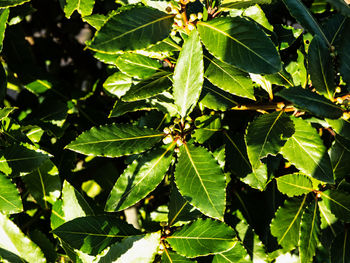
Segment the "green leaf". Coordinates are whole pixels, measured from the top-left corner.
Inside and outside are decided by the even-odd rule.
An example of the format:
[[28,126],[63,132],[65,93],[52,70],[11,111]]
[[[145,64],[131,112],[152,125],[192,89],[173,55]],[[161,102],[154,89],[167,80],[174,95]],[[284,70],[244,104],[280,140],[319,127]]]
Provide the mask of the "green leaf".
[[208,22],[198,22],[197,25],[202,41],[211,54],[223,61],[239,68],[245,71],[255,73],[262,73],[269,74],[281,71],[281,61],[276,49],[271,40],[266,36],[264,32],[257,27],[255,23],[239,17],[230,18],[228,17],[214,19]]
[[326,1],[343,15],[349,17],[350,17],[350,8],[348,4],[343,0],[326,0]]
[[0,52],[2,51],[4,36],[5,36],[5,32],[7,24],[7,22],[9,14],[9,8],[5,8],[7,9],[0,9]]
[[204,57],[211,62],[205,72],[205,77],[212,83],[223,90],[230,93],[238,96],[247,98],[255,100],[253,83],[248,74],[240,70],[229,64],[220,61],[216,59],[211,59]]
[[321,231],[320,228],[320,219],[317,201],[309,204],[307,208],[306,208],[302,217],[300,227],[299,245],[300,263],[307,263],[311,262],[316,252],[317,247],[319,242],[319,236]]
[[241,9],[246,8],[252,5],[259,4],[270,4],[271,2],[271,0],[223,0],[221,3],[220,10],[227,11],[231,9]]
[[151,233],[143,235],[128,237],[121,242],[116,244],[112,245],[106,255],[101,258],[97,263],[122,263],[126,262],[131,263],[153,263],[154,259],[157,254],[161,236],[160,231],[159,232]]
[[313,35],[317,35],[328,45],[326,46],[330,46],[330,44],[324,33],[315,19],[311,14],[309,11],[300,0],[283,0],[284,3],[287,7],[292,16],[308,31]]
[[175,172],[175,182],[182,196],[203,213],[208,216],[222,220],[225,208],[225,201],[226,197],[225,188],[225,176],[217,162],[209,151],[202,147],[197,147],[190,144],[184,144],[181,148],[179,157]]
[[331,263],[349,263],[350,261],[350,240],[349,229],[345,228],[343,232],[339,233],[333,241],[331,247],[330,251],[330,255]]
[[347,21],[346,26],[344,26],[343,32],[340,36],[339,41],[338,53],[339,61],[339,70],[341,74],[341,75],[347,84],[349,85],[350,81],[350,55],[348,51],[350,47],[350,38],[348,37],[348,33],[350,29],[350,22],[348,18]]
[[96,34],[89,46],[92,50],[110,54],[115,54],[120,51],[135,50],[146,48],[152,44],[154,44],[164,39],[169,35],[173,21],[174,15],[164,13],[158,10],[152,8],[139,6],[122,12],[115,15],[108,19],[108,20]]
[[82,251],[91,255],[96,255],[109,246],[114,243],[122,240],[122,239],[131,235],[135,235],[139,234],[139,231],[135,229],[130,225],[116,217],[110,216],[88,216],[74,219],[65,223],[52,231],[56,235],[72,247]]
[[8,175],[13,176],[19,176],[27,174],[31,172],[42,165],[45,161],[49,159],[50,155],[42,151],[37,149],[33,150],[28,148],[21,145],[14,144],[1,150],[0,151],[0,171]]
[[10,178],[8,178],[4,175],[0,173],[0,212],[4,214],[9,214],[18,213],[23,211],[23,207],[21,198],[19,193],[15,185],[11,182]]
[[173,235],[167,237],[166,241],[167,240],[175,251],[180,254],[187,257],[194,257],[207,255],[226,251],[233,247],[236,241],[235,238],[235,233],[233,229],[228,226],[224,223],[216,221],[209,219],[199,219],[190,225],[184,226],[181,230],[174,232]]
[[116,96],[119,98],[123,96],[130,88],[133,83],[133,79],[127,75],[119,71],[109,76],[103,84],[103,87],[107,92]]
[[295,198],[294,199],[286,200],[283,206],[279,208],[276,212],[275,217],[272,221],[270,226],[271,230],[271,234],[277,238],[278,243],[282,246],[284,251],[289,251],[295,248],[298,244],[299,236],[300,224],[305,203],[306,199],[306,194],[303,199],[303,200]]
[[336,119],[342,116],[343,110],[338,106],[332,102],[321,95],[306,89],[299,87],[291,87],[291,88],[280,90],[276,95],[281,97],[293,103],[296,107],[301,109],[312,113],[319,117],[324,118]]
[[335,136],[335,141],[331,148],[330,147],[329,153],[332,164],[334,175],[337,181],[339,181],[347,177],[349,173],[350,168],[350,164],[349,160],[350,156],[350,141],[346,139],[345,139],[338,135]]
[[332,233],[335,238],[337,230],[333,228],[336,228],[336,224],[335,226],[331,226],[334,224],[338,221],[337,217],[333,214],[332,213],[323,200],[319,201],[318,200],[319,211],[320,209],[321,225],[321,229],[323,230],[329,227],[332,232]]
[[130,88],[122,98],[123,101],[127,101],[128,102],[132,101],[136,101],[149,98],[154,96],[170,88],[171,86],[171,82],[169,78],[172,74],[172,73],[163,71],[165,72],[160,72],[156,73],[150,77],[138,83],[134,86],[131,86]]
[[158,61],[148,57],[139,54],[131,53],[127,53],[119,56],[116,61],[115,64],[119,69],[122,73],[129,75],[131,77],[136,77],[140,79],[147,78],[153,75],[156,71],[160,69],[161,65]]
[[3,101],[6,95],[7,89],[7,78],[6,73],[2,65],[2,63],[0,63],[0,105],[4,104],[3,103]]
[[326,119],[326,121],[331,127],[335,132],[343,137],[347,140],[350,140],[350,120],[340,119],[336,119],[334,120],[330,119]]
[[232,95],[212,85],[210,85],[204,84],[201,95],[198,103],[210,109],[224,111],[236,106],[237,104],[234,100]]
[[305,63],[303,54],[301,51],[297,50],[297,52],[298,56],[296,61],[292,61],[286,66],[286,70],[291,76],[293,80],[294,85],[289,85],[292,86],[296,86],[300,85],[304,88],[305,88],[308,82],[308,74],[304,64]]
[[57,254],[54,246],[52,243],[44,233],[36,229],[32,231],[31,230],[29,235],[31,240],[40,247],[46,258],[47,262],[56,262],[57,256]]
[[0,108],[0,120],[2,120],[10,115],[13,111],[17,109],[16,107],[3,107],[5,108]]
[[97,127],[94,127],[90,130],[83,133],[74,141],[69,144],[66,148],[83,154],[110,157],[116,157],[143,152],[158,142],[164,134],[147,128],[141,128],[127,124],[114,124]]
[[293,135],[294,131],[294,125],[292,121],[283,111],[277,112],[262,115],[249,124],[247,131],[246,139],[247,149],[248,156],[252,164],[253,170],[257,169],[261,164],[261,159],[269,154],[276,155],[285,143],[287,139]]
[[20,5],[26,2],[28,2],[31,0],[0,0],[0,8],[12,7],[15,6]]
[[322,199],[326,207],[339,219],[346,222],[350,222],[350,194],[347,194],[349,193],[338,190],[326,190],[328,191],[321,192]]
[[82,19],[85,23],[86,22],[97,30],[101,30],[100,29],[107,20],[108,18],[109,17],[101,14],[95,14],[91,15],[82,17]]
[[332,167],[329,156],[326,148],[323,144],[323,142],[316,130],[307,122],[299,118],[292,118],[295,126],[295,133],[287,141],[281,150],[282,155],[304,173],[321,181],[329,183],[334,183]]
[[70,18],[74,11],[76,10],[80,13],[82,17],[86,16],[91,15],[95,2],[95,0],[66,0],[66,4],[64,8],[64,11],[67,18]]
[[[274,28],[269,22],[264,12],[261,7],[257,4],[255,4],[255,5],[243,10],[242,15],[251,19],[258,23],[259,25],[272,32],[274,29]],[[261,4],[261,1],[259,1],[260,3],[258,4]]]
[[280,50],[282,50],[286,49],[292,45],[301,34],[302,34],[303,30],[299,28],[295,28],[291,26],[276,24],[274,27],[275,31],[274,31],[277,35],[278,40],[280,44]]
[[113,188],[107,200],[105,211],[118,211],[123,210],[133,205],[145,197],[161,183],[172,161],[172,148],[174,147],[174,143],[167,147],[168,148],[163,147],[152,151],[135,160],[129,165],[118,179]]
[[240,242],[236,241],[235,245],[229,250],[225,252],[219,253],[214,256],[212,263],[233,263],[231,262],[238,263],[247,263],[251,262],[251,261],[247,252]]
[[53,204],[59,198],[60,194],[61,186],[61,182],[57,168],[50,160],[46,160],[41,166],[36,169],[31,173],[22,178],[27,187],[30,193],[39,204],[44,208],[49,209],[48,203]]
[[0,258],[6,258],[12,254],[17,255],[15,256],[11,255],[18,260],[14,262],[47,262],[40,248],[21,232],[21,230],[8,218],[4,215],[0,213],[0,237],[1,235],[0,244]]
[[215,134],[216,132],[221,131],[221,125],[220,116],[218,115],[212,115],[210,116],[204,115],[195,119],[195,124],[196,128],[193,133],[192,136],[196,142],[201,143],[201,144],[208,140],[211,136]]
[[192,261],[188,259],[187,258],[170,251],[169,251],[166,249],[165,249],[162,255],[161,262],[164,263],[185,263],[198,262],[196,261]]
[[177,105],[181,117],[184,117],[191,112],[196,104],[198,99],[201,92],[202,87],[204,79],[204,74],[203,53],[202,48],[197,30],[193,30],[185,42],[179,55],[175,68],[173,80],[173,92],[175,104]]
[[288,195],[289,197],[298,196],[309,193],[309,192],[313,191],[313,188],[311,180],[305,175],[296,173],[297,174],[290,174],[286,175],[276,178],[278,190],[284,194]]
[[175,225],[175,226],[184,224],[186,223],[194,220],[201,216],[202,214],[196,209],[186,200],[182,197],[175,185],[173,185],[171,189],[169,205],[168,224],[170,226]]
[[335,73],[333,67],[332,58],[330,52],[328,48],[325,44],[320,38],[317,34],[312,41],[309,47],[308,57],[308,61],[310,76],[312,84],[319,93],[325,96],[330,99],[332,99],[335,91]]
[[268,177],[267,165],[263,163],[260,163],[258,167],[257,165],[253,170],[253,167],[249,174],[242,178],[240,178],[241,181],[249,185],[250,187],[258,189],[262,191],[265,189],[267,183]]

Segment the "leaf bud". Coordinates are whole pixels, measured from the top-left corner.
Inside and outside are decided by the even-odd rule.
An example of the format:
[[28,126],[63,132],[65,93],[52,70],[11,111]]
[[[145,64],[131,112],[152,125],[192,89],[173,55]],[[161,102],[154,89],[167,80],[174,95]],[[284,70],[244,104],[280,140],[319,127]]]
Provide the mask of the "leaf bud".
[[341,87],[337,86],[339,87],[336,87],[335,91],[336,93],[340,93],[341,91]]
[[173,140],[172,136],[171,135],[167,135],[164,139],[163,137],[163,142],[164,144],[168,144],[172,142]]

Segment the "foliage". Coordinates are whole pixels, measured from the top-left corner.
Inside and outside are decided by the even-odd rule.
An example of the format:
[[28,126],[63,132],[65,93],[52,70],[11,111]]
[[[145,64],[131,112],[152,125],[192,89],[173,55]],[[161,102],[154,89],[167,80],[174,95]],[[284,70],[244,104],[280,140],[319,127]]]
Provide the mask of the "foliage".
[[350,37],[350,6],[342,0],[220,0],[0,0],[0,262],[145,262],[302,262],[350,262]]

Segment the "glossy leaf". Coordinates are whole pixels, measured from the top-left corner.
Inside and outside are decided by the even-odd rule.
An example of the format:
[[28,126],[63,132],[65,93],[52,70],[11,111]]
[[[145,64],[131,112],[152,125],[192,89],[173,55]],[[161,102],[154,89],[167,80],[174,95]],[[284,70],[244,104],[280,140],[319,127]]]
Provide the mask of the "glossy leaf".
[[164,177],[166,172],[167,171],[172,160],[172,149],[175,145],[172,144],[166,148],[164,147],[154,150],[135,160],[129,165],[118,179],[109,196],[105,207],[105,211],[118,211],[123,210],[133,205],[145,197],[160,184]]
[[348,4],[348,3],[345,2],[345,0],[325,0],[329,3],[337,10],[342,14],[345,16],[350,17],[350,8]]
[[5,32],[7,24],[7,22],[9,14],[9,8],[5,8],[7,9],[0,9],[0,52],[2,51],[4,36],[5,36]]
[[250,187],[261,190],[261,191],[265,189],[267,183],[268,177],[267,165],[262,163],[260,163],[253,169],[252,167],[252,170],[244,177],[239,179],[243,182],[249,185]]
[[82,251],[91,255],[95,255],[99,253],[107,247],[114,243],[122,240],[122,239],[131,235],[136,235],[140,233],[130,225],[113,216],[89,216],[73,219],[53,230],[52,232],[72,247]]
[[300,170],[306,174],[324,182],[334,183],[332,167],[329,156],[321,138],[315,129],[307,122],[299,118],[292,118],[295,126],[295,133],[287,141],[281,150],[282,155],[298,168]]
[[350,168],[350,164],[349,160],[350,156],[350,141],[340,136],[336,135],[335,137],[335,141],[331,148],[330,147],[329,153],[333,168],[334,175],[336,180],[340,180],[343,179],[349,175]]
[[74,11],[77,10],[81,15],[82,16],[86,16],[91,15],[95,2],[95,0],[66,0],[66,4],[64,8],[64,11],[67,18],[70,18]]
[[177,63],[175,67],[174,75],[173,80],[173,94],[175,103],[177,106],[181,117],[184,117],[191,112],[196,104],[200,94],[202,87],[204,78],[203,59],[203,54],[202,47],[200,41],[198,32],[195,30],[193,30],[188,38],[185,42],[180,53]]
[[283,0],[289,11],[294,18],[308,31],[312,34],[314,35],[318,35],[329,47],[331,45],[330,44],[327,39],[319,25],[309,11],[300,0]]
[[271,3],[271,0],[231,0],[223,0],[221,3],[220,9],[223,10],[238,9],[246,8],[252,5],[259,4],[267,4]]
[[211,217],[223,220],[223,216],[224,212],[226,195],[225,190],[225,176],[220,167],[210,152],[208,152],[205,148],[196,146],[189,144],[184,144],[181,148],[179,157],[175,172],[175,182],[182,196],[190,202],[193,206],[197,208],[203,213]]
[[338,234],[334,240],[333,240],[330,251],[330,255],[331,263],[349,263],[350,261],[350,240],[349,229],[345,229],[344,232]]
[[348,83],[350,83],[350,56],[348,51],[350,47],[350,40],[347,36],[350,29],[350,24],[349,19],[348,17],[347,22],[339,39],[339,46],[338,50],[339,62],[339,70],[344,80]]
[[140,262],[149,263],[153,263],[154,259],[157,254],[161,236],[160,232],[156,232],[143,235],[128,237],[121,242],[115,244],[111,246],[106,255],[96,262],[101,263],[122,263],[126,262],[131,263],[136,263]]
[[297,198],[288,200],[286,200],[283,206],[279,208],[276,212],[275,217],[272,221],[270,226],[271,230],[271,234],[277,238],[278,243],[282,246],[284,251],[290,251],[298,245],[300,225],[301,220],[306,200],[306,195],[302,200]]
[[119,71],[118,71],[107,78],[105,82],[103,83],[103,87],[107,92],[116,96],[119,98],[123,96],[130,88],[133,83],[133,79],[127,75]]
[[22,178],[27,187],[30,193],[39,204],[44,208],[49,209],[49,203],[52,204],[59,198],[61,189],[61,182],[57,168],[50,160],[46,160],[41,166],[36,169],[31,173]]
[[115,54],[122,50],[122,51],[142,49],[164,39],[169,35],[173,21],[173,15],[164,13],[155,9],[147,7],[135,7],[112,16],[102,27],[96,34],[89,46],[92,50],[110,54]]
[[323,117],[332,119],[336,119],[342,116],[343,111],[340,107],[324,97],[323,96],[309,90],[298,87],[292,87],[294,88],[284,89],[277,93],[276,95],[281,97],[291,102],[298,108],[305,110],[314,114],[319,117]]
[[169,78],[172,74],[173,73],[167,72],[158,72],[160,73],[156,73],[147,79],[144,80],[138,83],[134,86],[131,86],[130,88],[122,98],[123,101],[127,101],[128,102],[132,101],[136,101],[149,98],[154,96],[170,88],[171,86],[171,82]]
[[216,221],[209,219],[199,219],[190,225],[185,226],[180,230],[175,232],[170,236],[166,239],[170,244],[173,249],[178,253],[184,256],[189,257],[194,257],[207,255],[226,251],[233,247],[236,241],[235,238],[235,233],[233,229],[228,226],[224,223]]
[[312,84],[319,93],[325,96],[330,99],[332,99],[335,91],[335,74],[334,69],[332,63],[332,58],[330,52],[328,48],[325,44],[320,38],[317,34],[312,41],[309,47],[308,57],[308,61],[310,76]]
[[10,178],[8,178],[4,175],[0,173],[0,212],[4,214],[9,214],[18,213],[23,211],[23,207],[21,198],[17,189],[15,185],[11,182]]
[[245,71],[253,73],[261,73],[270,74],[280,71],[281,67],[281,61],[276,49],[272,42],[254,23],[239,17],[231,18],[225,17],[211,20],[210,22],[200,22],[196,24],[199,31],[202,41],[211,54],[223,61],[239,68]]
[[[304,89],[306,87],[308,80],[308,76],[307,71],[304,64],[304,56],[302,52],[298,50],[297,51],[298,56],[296,61],[292,61],[285,67],[286,71],[290,74],[293,80],[294,85],[295,86],[301,85]],[[294,86],[293,85],[289,85],[292,86]]]
[[101,30],[100,29],[107,20],[108,18],[109,17],[101,14],[93,14],[91,15],[82,17],[82,19],[85,23],[86,22],[97,30]]
[[196,128],[193,133],[192,136],[196,142],[200,143],[204,143],[207,140],[218,131],[221,131],[221,123],[220,119],[218,115],[212,115],[210,116],[204,115],[195,119],[195,124]]
[[100,156],[115,157],[143,152],[144,151],[151,147],[159,141],[164,134],[148,128],[141,128],[126,124],[113,124],[104,126],[94,127],[90,130],[83,133],[74,141],[69,144],[66,148],[83,154]]
[[320,223],[319,212],[317,202],[312,201],[309,205],[305,210],[301,220],[300,229],[299,247],[300,261],[302,263],[306,263],[311,262],[316,252],[317,247],[319,242],[320,228]]
[[14,144],[1,150],[0,151],[0,171],[8,175],[14,176],[18,176],[27,174],[31,172],[42,165],[45,161],[49,159],[50,155],[39,150],[33,150],[23,146]]
[[1,108],[0,111],[0,120],[1,120],[7,117],[17,108],[14,107],[3,107],[5,108]]
[[210,63],[208,67],[205,72],[205,77],[209,79],[209,81],[218,87],[225,91],[238,96],[247,98],[255,100],[254,93],[254,89],[253,84],[248,74],[240,70],[229,64],[220,61],[214,58],[215,59],[210,59]]
[[251,261],[248,254],[244,247],[243,247],[239,241],[236,241],[235,245],[229,250],[225,252],[219,253],[214,256],[212,263],[233,263],[231,262],[240,263],[247,263],[251,262]]
[[257,169],[261,163],[261,159],[269,154],[276,155],[289,137],[293,135],[294,131],[294,125],[292,120],[282,111],[269,114],[265,114],[260,116],[248,125],[246,138],[247,150],[248,156],[251,162],[253,169]]
[[196,261],[192,261],[189,259],[173,252],[169,251],[165,249],[162,256],[161,262],[164,263],[185,263],[198,262]]
[[210,109],[224,111],[236,106],[237,104],[234,99],[232,95],[212,85],[210,85],[204,84],[201,95],[199,99],[199,104],[200,104]]
[[0,8],[12,7],[15,6],[20,5],[26,2],[28,2],[31,0],[0,0]]
[[17,225],[4,215],[0,213],[0,237],[1,235],[0,244],[0,259],[2,256],[5,260],[12,253],[19,262],[46,262],[44,255],[38,246],[27,237],[22,232],[17,226]]
[[153,75],[161,66],[161,64],[155,60],[146,56],[140,55],[141,54],[130,53],[126,53],[119,56],[116,61],[115,64],[119,69],[119,70],[125,74],[129,75],[131,77],[136,77],[141,79],[149,77]]
[[6,73],[1,63],[0,64],[0,103],[2,104],[4,99],[6,95],[7,89],[7,78]]
[[335,216],[341,220],[346,222],[350,222],[350,194],[344,191],[336,190],[328,190],[321,193],[322,199],[325,205]]
[[311,180],[305,175],[297,173],[296,174],[292,174],[286,175],[276,178],[278,190],[284,194],[288,195],[289,197],[298,196],[309,193],[309,192],[313,191],[313,188]]
[[335,132],[343,137],[348,140],[350,140],[350,122],[349,120],[341,119],[331,120],[333,119],[326,119],[327,122]]

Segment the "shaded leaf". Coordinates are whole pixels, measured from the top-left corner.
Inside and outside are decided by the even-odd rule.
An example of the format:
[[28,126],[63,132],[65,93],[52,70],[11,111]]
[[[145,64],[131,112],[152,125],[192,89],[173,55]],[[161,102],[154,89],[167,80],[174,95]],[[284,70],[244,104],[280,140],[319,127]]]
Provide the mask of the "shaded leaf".
[[324,33],[317,22],[316,21],[309,11],[300,0],[283,0],[289,11],[294,18],[308,31],[313,35],[317,35],[329,46],[331,45],[330,44]]
[[119,56],[116,61],[115,64],[119,69],[122,73],[126,74],[132,77],[136,77],[141,79],[149,77],[153,75],[161,66],[161,65],[158,61],[148,57],[139,54],[131,53],[126,53]]
[[36,244],[40,247],[44,255],[47,260],[47,262],[55,262],[57,258],[57,254],[55,250],[55,248],[53,244],[48,238],[45,234],[40,231],[36,229],[35,230],[30,232],[30,239]]
[[1,213],[5,214],[9,214],[18,213],[23,211],[23,207],[21,198],[19,193],[15,185],[11,182],[10,178],[8,178],[4,175],[0,173],[0,209]]
[[122,263],[126,262],[131,263],[137,263],[141,262],[148,263],[152,263],[157,253],[160,241],[161,236],[160,232],[156,232],[143,235],[128,237],[121,242],[116,244],[112,245],[106,255],[102,256],[98,263]]
[[85,16],[91,15],[95,2],[95,0],[66,0],[66,4],[64,8],[64,11],[67,18],[70,18],[74,11],[76,10],[80,13],[82,17]]
[[0,64],[0,105],[2,105],[6,95],[7,89],[7,78],[6,73],[1,63]]
[[340,107],[324,97],[323,96],[309,90],[298,87],[293,87],[282,90],[275,95],[277,95],[291,102],[298,108],[305,110],[314,114],[319,117],[323,117],[332,119],[336,119],[342,116],[343,111]]
[[346,192],[338,190],[327,190],[323,192],[321,192],[322,199],[326,207],[339,219],[346,222],[350,222],[350,195]]
[[332,167],[329,156],[321,138],[315,129],[307,122],[299,118],[292,118],[295,126],[295,133],[287,141],[281,150],[282,155],[298,168],[300,170],[306,174],[324,182],[334,183]]
[[348,140],[350,140],[350,120],[340,119],[333,120],[331,119],[326,119],[327,122],[335,132],[343,137]]
[[280,71],[281,67],[281,61],[276,49],[272,42],[256,25],[256,24],[240,17],[229,18],[228,17],[214,19],[208,22],[198,22],[197,27],[200,33],[201,39],[205,46],[214,56],[223,61],[239,68],[245,71],[255,73],[263,73],[270,74]]
[[223,10],[238,9],[246,8],[252,5],[259,4],[270,4],[271,2],[271,0],[231,0],[223,0],[221,3],[220,9]]
[[224,223],[216,221],[209,219],[199,219],[190,225],[185,226],[180,230],[175,232],[170,236],[166,239],[175,250],[180,254],[187,257],[191,257],[202,256],[226,251],[233,247],[236,241],[235,239],[235,233],[233,229],[228,226]]
[[283,50],[291,46],[301,34],[302,34],[303,30],[299,28],[298,29],[291,26],[289,26],[277,24],[278,25],[274,25],[275,32],[277,35],[278,40],[280,44],[280,50]]
[[331,263],[349,263],[350,261],[350,240],[349,229],[345,229],[344,232],[339,233],[333,241],[332,244],[330,251],[331,257],[330,255]]
[[350,47],[350,38],[348,37],[348,33],[350,29],[350,21],[348,17],[345,27],[344,25],[344,27],[343,32],[339,38],[338,56],[339,58],[339,70],[341,74],[341,75],[348,85],[349,85],[350,81],[350,55],[348,51],[349,51]]
[[333,67],[332,58],[330,52],[328,48],[325,44],[320,38],[317,34],[312,41],[309,47],[308,58],[308,62],[310,74],[310,79],[311,77],[312,84],[319,93],[325,96],[330,99],[332,99],[335,91],[335,73]]
[[303,53],[301,51],[297,50],[297,52],[298,56],[296,61],[292,61],[286,66],[286,70],[291,76],[293,80],[294,85],[289,85],[292,86],[296,86],[300,85],[304,88],[305,88],[308,82],[308,76],[307,71],[304,64],[305,62]]
[[335,179],[339,181],[348,176],[349,176],[350,172],[350,164],[349,160],[350,156],[350,141],[341,137],[341,136],[336,135],[335,137],[335,141],[331,148],[330,147],[329,153],[332,164]]
[[211,61],[208,67],[205,72],[205,77],[209,79],[209,81],[218,87],[229,93],[242,97],[244,97],[255,100],[253,83],[248,74],[240,70],[229,64],[220,61],[216,59],[212,59],[206,58]]
[[350,9],[349,5],[344,1],[346,0],[325,0],[329,3],[337,10],[342,14],[345,16],[350,17]]
[[288,195],[289,197],[298,196],[309,193],[309,192],[313,191],[313,188],[311,180],[305,175],[296,173],[297,174],[290,174],[286,175],[276,178],[278,190],[284,194]]
[[147,79],[144,80],[131,87],[130,88],[122,98],[123,101],[136,101],[149,98],[154,96],[170,88],[171,86],[171,82],[169,78],[172,74],[172,73],[163,71],[165,72],[160,72],[156,73]]
[[262,191],[265,189],[267,182],[268,178],[267,165],[263,163],[259,163],[259,165],[252,169],[249,174],[242,178],[240,178],[241,181],[249,185],[250,187],[258,189]]
[[[12,258],[16,258],[17,262],[46,262],[46,260],[40,248],[27,237],[23,234],[21,230],[8,218],[4,215],[0,213],[0,237],[1,235],[0,244],[0,258],[2,257],[6,258],[12,254]],[[22,261],[19,261],[19,257]]]
[[9,116],[9,114],[10,114],[17,108],[13,107],[3,107],[5,108],[1,108],[0,111],[0,120],[1,120]]
[[292,120],[282,111],[278,112],[277,111],[269,114],[265,114],[260,116],[250,123],[247,129],[246,139],[247,149],[248,156],[251,162],[253,169],[257,169],[261,164],[261,159],[269,154],[276,155],[285,143],[287,139],[293,135],[294,131],[294,125]]
[[15,6],[20,5],[26,2],[28,2],[31,0],[0,0],[0,8],[12,7]]
[[123,210],[133,205],[145,197],[160,184],[164,177],[166,172],[167,171],[172,160],[172,149],[175,143],[174,143],[166,148],[164,147],[154,150],[146,154],[135,160],[129,165],[118,179],[113,188],[107,200],[105,211],[118,211]]
[[204,148],[195,146],[190,144],[184,144],[181,148],[179,157],[175,172],[175,181],[181,195],[195,207],[208,216],[222,220],[224,212],[226,195],[225,190],[225,176],[217,162],[214,158],[211,153]]
[[116,157],[143,152],[158,142],[164,134],[157,131],[146,128],[141,128],[127,124],[113,124],[98,127],[94,127],[78,136],[75,141],[71,142],[66,148],[83,154],[110,157]]
[[224,111],[236,106],[237,104],[234,100],[232,95],[212,85],[208,85],[206,83],[203,87],[201,95],[198,103],[210,109]]
[[300,255],[300,263],[306,263],[311,262],[316,252],[317,247],[319,242],[320,228],[320,220],[318,207],[317,202],[311,202],[305,210],[302,217],[300,227],[299,251]]
[[60,194],[61,186],[61,182],[57,168],[50,160],[46,160],[41,166],[37,168],[31,173],[22,178],[27,187],[30,193],[39,204],[43,207],[47,209],[49,208],[48,203],[53,204],[59,198]]
[[217,115],[212,115],[210,116],[204,115],[195,119],[195,124],[196,128],[191,136],[195,141],[199,143],[203,143],[208,140],[211,136],[215,134],[216,132],[221,131],[221,124],[220,117]]
[[135,229],[130,225],[116,217],[110,216],[89,216],[73,219],[53,230],[52,232],[72,247],[82,251],[91,255],[96,255],[109,246],[114,243],[122,240],[122,239],[131,235],[135,235],[139,234],[139,231]]
[[193,30],[184,44],[178,58],[174,73],[173,82],[173,94],[175,103],[178,107],[179,112],[181,117],[184,117],[190,113],[193,109],[196,104],[200,94],[202,87],[204,79],[204,74],[203,53],[202,48],[197,30]]
[[14,144],[1,150],[0,151],[0,171],[1,171],[8,175],[14,176],[18,176],[27,174],[31,172],[42,165],[45,161],[49,159],[50,155],[40,150],[33,150],[28,148],[21,145]]
[[89,46],[92,50],[110,54],[115,54],[122,50],[124,51],[129,50],[136,50],[145,48],[165,38],[169,35],[174,15],[170,14],[170,15],[149,7],[139,7],[141,6],[126,10],[111,17],[108,20],[96,34]]
[[299,199],[295,198],[294,199],[286,200],[283,206],[282,206],[276,211],[275,216],[270,225],[271,230],[271,234],[277,238],[278,243],[283,247],[284,251],[290,251],[298,245],[300,225],[301,220],[305,204],[306,198],[306,194],[303,199]]
[[247,252],[244,247],[243,247],[239,241],[236,241],[234,247],[229,250],[225,252],[219,253],[214,256],[212,263],[233,263],[231,262],[240,263],[247,263],[251,262],[251,261]]

